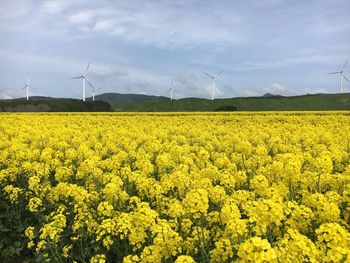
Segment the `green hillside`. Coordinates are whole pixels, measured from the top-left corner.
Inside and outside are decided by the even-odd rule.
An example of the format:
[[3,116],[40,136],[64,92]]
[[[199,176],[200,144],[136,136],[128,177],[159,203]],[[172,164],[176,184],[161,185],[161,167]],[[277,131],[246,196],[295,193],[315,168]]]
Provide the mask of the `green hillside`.
[[110,105],[106,102],[100,101],[96,101],[84,102],[80,100],[74,99],[58,99],[50,98],[46,99],[42,98],[41,99],[33,98],[35,99],[30,98],[28,101],[24,99],[4,100],[0,100],[0,112],[100,112],[113,111]]
[[[0,100],[0,111],[11,112],[37,112],[74,112],[107,111],[154,112],[215,111],[221,108],[227,109],[235,108],[239,111],[278,111],[317,110],[350,110],[350,93],[340,94],[324,94],[306,95],[290,97],[281,97],[277,96],[267,97],[252,97],[210,100],[197,98],[187,98],[176,100],[171,100],[165,97],[149,96],[137,94],[125,94],[108,93],[96,96],[96,101],[88,101],[84,102],[74,99],[59,99],[47,97],[31,97],[28,102],[25,98],[9,100]],[[103,97],[106,101],[98,101]]]
[[[169,98],[161,96],[146,95],[140,94],[130,94],[110,93],[106,93],[98,95],[95,96],[95,100],[108,102],[111,106],[118,105],[124,105],[142,102],[147,101],[166,101],[170,100]],[[91,101],[93,97],[89,97],[88,99],[87,97],[87,101]]]
[[183,111],[212,111],[224,106],[232,106],[236,107],[238,111],[276,111],[299,110],[350,110],[350,93],[344,94],[321,94],[307,95],[288,97],[251,97],[241,98],[221,99],[217,99],[213,101],[207,99],[191,98],[186,98],[172,101],[168,100],[164,101],[148,101],[124,105],[118,105],[114,107],[115,111],[140,111],[163,112],[172,111],[176,112]]

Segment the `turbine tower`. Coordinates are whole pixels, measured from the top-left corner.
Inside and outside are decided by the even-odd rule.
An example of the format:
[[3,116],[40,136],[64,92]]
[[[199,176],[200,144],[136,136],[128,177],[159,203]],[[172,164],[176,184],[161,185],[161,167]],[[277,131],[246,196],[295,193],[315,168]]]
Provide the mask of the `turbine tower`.
[[100,88],[96,90],[96,88],[92,86],[92,85],[91,83],[92,91],[92,100],[95,101],[95,92],[96,92],[102,89],[103,88]]
[[85,72],[80,75],[81,76],[74,77],[71,79],[79,79],[81,78],[83,82],[82,89],[82,100],[85,101],[85,82],[87,81],[90,86],[94,89],[93,85],[91,83],[87,77],[88,70],[90,66],[90,60],[89,62],[85,71]]
[[212,80],[211,96],[211,100],[214,100],[214,92],[215,84],[214,82],[216,77],[223,73],[225,71],[222,71],[220,72],[215,75],[211,75],[205,72],[202,73],[204,74],[211,78]]
[[174,99],[173,94],[174,91],[173,86],[173,79],[171,82],[171,88],[168,90],[166,91],[170,91],[170,99],[173,100]]
[[348,61],[350,60],[347,60],[344,65],[341,71],[333,72],[327,74],[340,74],[340,93],[343,93],[343,78],[350,83],[350,80],[345,76],[345,72],[344,72],[348,64]]
[[24,87],[21,89],[26,89],[26,100],[29,100],[29,88],[33,88],[33,89],[35,88],[31,85],[30,84],[29,78],[28,77]]

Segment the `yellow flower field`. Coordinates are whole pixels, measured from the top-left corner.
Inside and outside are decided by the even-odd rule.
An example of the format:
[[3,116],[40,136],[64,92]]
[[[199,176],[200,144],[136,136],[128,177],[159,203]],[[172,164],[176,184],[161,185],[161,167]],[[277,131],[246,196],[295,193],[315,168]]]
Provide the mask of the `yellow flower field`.
[[207,262],[350,262],[350,112],[300,112],[268,113],[252,113],[106,114],[0,114],[0,261],[11,262],[11,258],[21,257],[40,262]]

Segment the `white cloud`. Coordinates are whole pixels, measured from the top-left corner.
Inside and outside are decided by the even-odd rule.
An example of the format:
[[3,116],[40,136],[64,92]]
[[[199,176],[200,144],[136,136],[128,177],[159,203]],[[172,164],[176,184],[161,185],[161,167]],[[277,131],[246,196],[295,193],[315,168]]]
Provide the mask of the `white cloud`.
[[117,68],[114,66],[97,66],[92,65],[92,67],[90,70],[89,75],[90,75],[95,78],[96,78],[101,81],[109,81],[112,79],[118,78],[120,77],[129,75],[129,72],[126,70],[121,69]]
[[[164,1],[150,2],[146,4],[140,4],[136,1],[132,1],[128,4],[117,2],[112,3],[107,1],[101,2],[97,8],[93,8],[80,10],[70,8],[79,5],[73,1],[61,0],[63,1],[48,1],[43,4],[42,13],[52,14],[71,13],[65,17],[71,26],[80,25],[81,34],[90,33],[89,27],[92,31],[114,36],[121,36],[121,40],[136,43],[140,45],[152,45],[164,48],[172,48],[175,46],[190,48],[198,44],[223,42],[228,43],[241,43],[246,40],[245,33],[245,28],[241,20],[241,15],[237,13],[233,14],[222,13],[219,21],[226,21],[228,25],[223,25],[217,26],[216,18],[203,16],[201,11],[202,7],[190,9],[181,6],[181,10],[170,8],[171,2]],[[75,27],[70,30],[78,29]],[[214,13],[218,13],[217,9]]]
[[115,21],[111,20],[103,20],[96,22],[94,26],[92,28],[93,31],[103,31],[112,30],[115,26]]
[[178,93],[178,97],[194,96],[198,91],[199,89],[197,80],[195,76],[191,74],[180,74],[173,78],[174,84],[174,88]]
[[246,89],[242,90],[238,90],[238,96],[241,97],[253,97],[260,96],[262,95],[258,92],[254,90],[249,90]]
[[315,31],[321,34],[331,34],[340,32],[341,33],[347,33],[347,32],[350,28],[350,22],[346,21],[347,22],[336,23],[338,24],[333,24],[325,22],[318,23],[318,24],[313,26],[312,29],[315,33]]
[[275,95],[285,95],[289,93],[289,92],[286,87],[280,84],[274,83],[276,84],[273,84],[268,87],[264,88],[264,90],[267,94],[268,93]]
[[95,17],[95,13],[94,13],[89,10],[85,11],[81,11],[68,16],[68,21],[72,24],[86,24],[92,22],[93,18]]
[[15,98],[24,97],[25,95],[25,93],[19,90],[0,90],[0,99],[11,99]]
[[[195,76],[191,74],[180,74],[173,78],[174,82],[174,88],[177,92],[177,96],[178,98],[185,97],[193,97],[210,98],[211,96],[211,85],[208,85],[207,82],[203,85],[204,84],[200,83],[196,76]],[[220,96],[222,95],[222,91],[217,87],[216,86],[215,92],[216,96]]]
[[[24,89],[7,89],[3,90],[0,90],[0,99],[7,99],[22,98],[26,97],[26,90]],[[45,96],[45,94],[43,92],[36,89],[30,89],[29,94],[29,96]]]
[[[19,73],[30,70],[41,76],[44,86],[59,93],[70,92],[70,86],[75,86],[69,78],[83,71],[90,56],[93,61],[90,73],[92,80],[114,90],[132,90],[144,86],[145,92],[165,93],[170,86],[170,80],[177,71],[174,86],[178,91],[178,96],[193,96],[210,97],[209,82],[200,72],[202,68],[214,73],[219,67],[227,72],[218,81],[218,96],[227,96],[230,92],[225,86],[236,86],[237,94],[241,91],[247,95],[263,95],[264,91],[278,92],[288,94],[289,86],[301,93],[304,86],[316,90],[335,90],[339,87],[337,77],[327,76],[327,72],[339,70],[344,63],[350,51],[348,43],[350,39],[348,14],[344,11],[348,5],[347,0],[334,0],[337,4],[330,4],[328,0],[313,1],[295,1],[277,0],[255,1],[221,1],[215,2],[196,0],[141,1],[137,0],[120,1],[100,0],[0,0],[0,31],[2,38],[0,44],[0,66],[12,76],[4,73],[0,76],[0,87],[11,87]],[[189,74],[181,75],[181,72],[194,72],[197,76]],[[267,85],[275,82],[284,84],[278,84]]]
[[0,7],[0,19],[15,19],[19,18],[23,16],[28,12],[28,8],[27,4],[25,0],[1,0]]
[[136,86],[142,89],[143,90],[151,85],[151,83],[146,79],[139,79],[138,81],[137,79]]
[[71,7],[77,5],[81,3],[81,0],[43,0],[41,10],[43,13],[50,14],[52,15],[61,13],[65,11]]
[[[283,85],[276,83],[274,83],[269,86],[262,89],[265,93],[269,93],[273,95],[292,96],[293,96],[310,93],[311,94],[323,92],[325,90],[323,90],[319,88],[299,87],[298,89],[287,87]],[[262,95],[264,94],[259,94]]]
[[32,71],[37,70],[45,70],[46,72],[67,73],[73,74],[75,72],[79,72],[83,69],[81,68],[83,64],[80,61],[64,57],[56,56],[44,55],[23,53],[17,52],[12,52],[8,50],[0,50],[0,63],[5,63],[10,64],[21,65],[26,68],[30,68]]
[[196,81],[197,83],[197,79],[194,75],[190,74],[179,74],[181,75],[177,75],[174,79],[173,77],[174,82],[177,82],[188,88],[192,88],[197,86]]
[[[304,88],[303,88],[302,92],[299,92],[299,94],[310,94],[325,93],[330,93],[329,91],[327,92],[327,90],[322,88],[316,88],[306,87]],[[335,93],[337,92],[332,92]]]
[[286,86],[276,83],[260,88],[249,88],[251,89],[237,88],[235,90],[235,96],[240,97],[258,97],[263,95],[267,93],[274,95],[291,96],[296,95],[298,94],[294,91],[290,91]]
[[[235,65],[231,64],[221,64],[221,67],[228,71],[249,71],[264,70],[268,70],[282,68],[299,65],[314,64],[331,66],[335,66],[339,65],[340,61],[344,61],[344,55],[334,54],[324,55],[318,54],[316,55],[310,55],[302,57],[294,56],[289,57],[284,59],[272,60],[264,58],[264,59],[253,61],[246,61],[239,63]],[[210,66],[212,63],[206,63],[205,66]]]

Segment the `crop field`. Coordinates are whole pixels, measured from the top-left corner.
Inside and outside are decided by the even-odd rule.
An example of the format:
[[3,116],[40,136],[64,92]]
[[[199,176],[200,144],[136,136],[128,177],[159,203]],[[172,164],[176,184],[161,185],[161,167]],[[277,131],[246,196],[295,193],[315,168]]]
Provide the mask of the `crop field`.
[[100,263],[107,262],[177,262],[350,262],[350,112],[272,112],[268,113],[188,113],[158,114],[154,113],[136,114],[127,113],[27,114],[0,114],[0,262],[84,262]]

